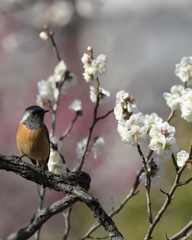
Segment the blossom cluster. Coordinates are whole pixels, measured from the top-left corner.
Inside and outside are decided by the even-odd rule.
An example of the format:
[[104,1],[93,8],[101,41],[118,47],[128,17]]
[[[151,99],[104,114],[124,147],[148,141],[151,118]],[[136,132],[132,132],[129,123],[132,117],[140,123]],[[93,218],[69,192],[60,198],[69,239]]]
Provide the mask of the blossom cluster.
[[[84,53],[81,59],[81,60],[83,64],[84,71],[83,76],[86,82],[93,83],[98,79],[100,75],[103,75],[106,71],[107,56],[103,54],[102,54],[98,56],[94,59],[92,55],[93,55],[92,48],[90,47],[89,46],[87,50],[91,53],[90,54]],[[104,89],[100,87],[90,86],[90,98],[92,102],[96,103],[98,100],[99,98],[99,103],[101,104],[106,102],[110,96],[110,92],[109,92]]]
[[192,57],[183,57],[180,63],[176,64],[176,68],[175,73],[180,79],[184,84],[184,86],[180,85],[175,85],[171,87],[170,93],[165,92],[163,95],[165,99],[166,103],[171,109],[173,111],[180,109],[181,111],[181,117],[187,121],[192,123],[192,89],[188,87],[187,86],[188,82],[192,79]]
[[133,146],[136,146],[145,140],[150,139],[149,148],[159,155],[162,155],[165,159],[170,158],[172,153],[176,152],[178,149],[174,135],[175,135],[175,129],[172,125],[171,127],[168,122],[163,122],[163,119],[159,117],[156,113],[148,114],[145,115],[139,111],[135,102],[134,98],[124,91],[119,91],[116,96],[116,104],[114,109],[114,113],[116,118],[118,122],[117,130],[121,137],[123,141]]
[[95,58],[97,59],[93,59],[89,54],[84,53],[83,58],[82,56],[81,60],[83,64],[84,72],[83,74],[85,81],[90,82],[91,82],[98,77],[106,72],[106,68],[107,56],[103,54],[100,55]]
[[176,64],[175,68],[176,66],[175,72],[176,76],[178,76],[183,83],[188,82],[186,81],[192,80],[192,57],[190,56],[186,56],[182,58],[179,64]]
[[52,75],[49,76],[47,80],[42,80],[38,82],[38,87],[37,104],[43,107],[43,102],[48,101],[46,100],[53,101],[57,101],[60,93],[65,93],[67,89],[69,89],[71,87],[76,85],[77,81],[76,76],[72,73],[67,70],[67,67],[64,61],[62,59],[56,66]]
[[181,117],[187,121],[190,122],[192,122],[192,89],[190,88],[185,88],[181,85],[175,85],[171,87],[170,93],[164,93],[164,97],[168,106],[169,107],[173,110],[181,109]]

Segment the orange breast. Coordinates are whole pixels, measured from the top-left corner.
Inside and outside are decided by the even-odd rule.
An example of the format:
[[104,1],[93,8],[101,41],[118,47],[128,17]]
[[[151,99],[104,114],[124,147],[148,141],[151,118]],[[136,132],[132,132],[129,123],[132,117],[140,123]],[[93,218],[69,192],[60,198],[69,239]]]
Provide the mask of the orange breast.
[[18,151],[23,155],[25,155],[31,159],[33,159],[41,162],[43,160],[47,160],[49,156],[50,151],[50,147],[49,140],[48,140],[46,127],[42,127],[41,129],[36,130],[32,130],[28,129],[25,125],[20,123],[18,127],[16,140]]

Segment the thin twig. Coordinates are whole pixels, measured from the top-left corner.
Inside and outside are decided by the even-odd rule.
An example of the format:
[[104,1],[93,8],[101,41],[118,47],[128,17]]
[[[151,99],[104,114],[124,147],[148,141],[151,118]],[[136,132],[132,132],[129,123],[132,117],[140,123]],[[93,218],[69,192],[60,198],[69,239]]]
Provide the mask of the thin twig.
[[[192,220],[187,224],[185,224],[187,225],[176,234],[170,238],[167,239],[172,240],[177,240],[181,239],[181,237],[190,237],[186,235],[188,234],[187,233],[192,229]],[[188,238],[184,238],[186,239]],[[191,237],[191,234],[190,235]]]
[[64,234],[62,240],[67,240],[68,237],[70,232],[71,226],[70,221],[71,213],[73,208],[71,207],[67,209],[66,213],[63,213],[65,225],[65,229]]
[[147,206],[147,210],[148,214],[149,224],[152,224],[153,222],[152,208],[151,197],[150,188],[151,190],[151,182],[150,173],[148,169],[145,157],[143,153],[139,144],[138,143],[137,148],[139,153],[142,159],[143,168],[145,171],[145,182],[146,194]]
[[167,119],[167,122],[170,123],[175,114],[175,110],[172,110],[170,114]]
[[173,153],[172,154],[172,158],[173,162],[176,172],[180,171],[179,170],[179,166],[178,168],[177,162]]
[[180,180],[182,172],[184,171],[185,167],[184,165],[177,173],[175,179],[175,180],[171,189],[169,193],[165,194],[167,195],[167,197],[164,203],[154,219],[153,223],[150,225],[147,233],[144,239],[145,240],[150,240],[152,237],[153,230],[154,230],[157,224],[160,220],[164,213],[166,211],[172,200],[175,192],[179,185]]
[[[45,194],[45,190],[42,186],[38,185],[37,186],[37,190],[39,201],[38,211],[42,210],[44,201]],[[35,233],[34,238],[35,236],[35,240],[39,240],[40,239],[40,235],[41,227],[39,227],[39,228]]]
[[83,152],[81,160],[77,165],[75,168],[75,171],[80,171],[82,169],[85,159],[86,156],[89,148],[89,144],[92,136],[93,130],[97,122],[97,116],[100,100],[99,93],[99,89],[100,83],[98,77],[97,79],[97,88],[96,86],[97,95],[96,93],[97,97],[96,103],[95,105],[93,115],[93,120],[91,126],[90,126],[88,135],[86,145]]
[[61,59],[57,45],[54,38],[54,34],[53,30],[51,35],[50,33],[50,39],[52,44],[53,50],[56,56],[58,61],[59,61],[60,63]]
[[78,118],[79,117],[79,113],[77,111],[75,115],[75,116],[68,127],[65,131],[61,136],[59,140],[61,140],[61,141],[70,134],[71,131],[74,125],[74,124]]

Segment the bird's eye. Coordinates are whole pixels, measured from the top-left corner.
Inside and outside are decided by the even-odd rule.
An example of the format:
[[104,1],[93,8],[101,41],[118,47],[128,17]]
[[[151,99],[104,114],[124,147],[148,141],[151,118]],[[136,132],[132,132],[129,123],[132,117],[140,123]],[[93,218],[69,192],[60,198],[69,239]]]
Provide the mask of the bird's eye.
[[31,112],[31,115],[34,116],[35,116],[35,112]]

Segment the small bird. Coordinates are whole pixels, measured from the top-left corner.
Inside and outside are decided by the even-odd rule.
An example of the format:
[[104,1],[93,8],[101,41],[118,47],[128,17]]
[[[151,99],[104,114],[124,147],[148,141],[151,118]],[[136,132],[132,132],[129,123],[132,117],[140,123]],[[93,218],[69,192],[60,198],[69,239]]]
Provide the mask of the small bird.
[[22,155],[27,157],[31,160],[34,165],[38,164],[44,171],[48,170],[48,166],[47,165],[49,157],[50,151],[50,143],[48,130],[45,124],[44,123],[44,114],[49,111],[44,109],[38,106],[31,106],[27,108],[26,108],[23,116],[18,126],[18,128],[16,138],[17,147],[19,151]]

